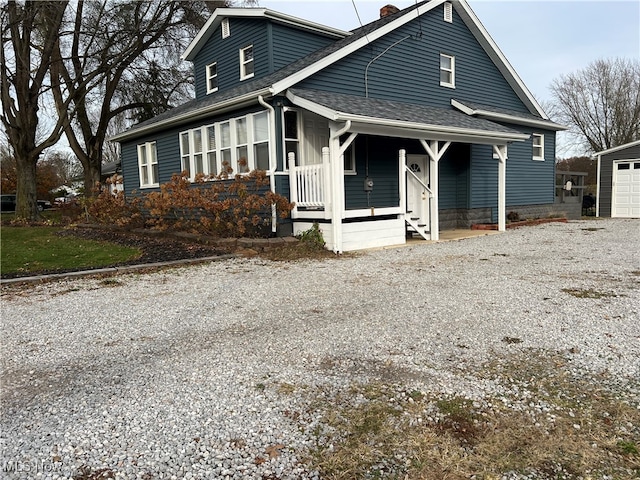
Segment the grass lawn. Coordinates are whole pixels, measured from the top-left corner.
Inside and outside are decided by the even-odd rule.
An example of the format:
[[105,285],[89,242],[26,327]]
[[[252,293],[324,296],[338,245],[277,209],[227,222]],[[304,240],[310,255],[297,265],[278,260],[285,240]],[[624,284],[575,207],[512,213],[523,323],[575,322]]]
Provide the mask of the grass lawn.
[[55,234],[62,229],[58,227],[15,227],[3,226],[0,233],[0,273],[5,274],[23,273],[27,274],[47,270],[64,270],[105,266],[133,259],[140,255],[140,251],[135,248],[125,247],[105,242],[101,242],[70,237],[62,237]]

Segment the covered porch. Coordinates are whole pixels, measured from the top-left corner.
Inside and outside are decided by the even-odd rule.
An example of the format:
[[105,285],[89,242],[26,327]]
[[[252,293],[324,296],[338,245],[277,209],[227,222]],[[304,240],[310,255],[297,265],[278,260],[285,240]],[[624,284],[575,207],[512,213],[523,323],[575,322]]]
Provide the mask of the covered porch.
[[[321,163],[303,165],[290,152],[287,157],[290,200],[296,204],[292,214],[294,235],[306,230],[317,222],[322,230],[328,249],[338,252],[405,244],[408,234],[427,240],[437,241],[440,237],[440,199],[444,191],[439,184],[441,159],[459,145],[489,145],[497,164],[497,214],[500,230],[505,230],[506,206],[506,152],[508,143],[526,140],[529,136],[489,121],[470,117],[456,111],[361,98],[306,91],[289,91],[287,96],[294,105],[326,118],[329,124],[328,146],[322,147]],[[345,169],[345,154],[352,155],[357,141],[355,150],[361,160],[366,157],[365,169],[356,175]],[[374,114],[364,115],[364,110]],[[393,148],[404,145],[408,148]]]

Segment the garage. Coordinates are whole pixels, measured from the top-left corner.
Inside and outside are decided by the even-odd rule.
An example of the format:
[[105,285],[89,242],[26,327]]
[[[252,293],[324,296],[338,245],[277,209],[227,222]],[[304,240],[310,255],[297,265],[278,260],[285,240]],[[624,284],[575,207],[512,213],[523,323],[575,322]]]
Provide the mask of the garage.
[[596,215],[603,217],[632,218],[640,218],[640,140],[597,153],[598,190],[596,204]]

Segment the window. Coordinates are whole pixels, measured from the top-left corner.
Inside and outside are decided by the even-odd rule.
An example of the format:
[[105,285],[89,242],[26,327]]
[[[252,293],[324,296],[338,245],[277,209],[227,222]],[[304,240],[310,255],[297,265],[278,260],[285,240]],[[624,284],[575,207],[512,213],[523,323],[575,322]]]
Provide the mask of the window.
[[251,45],[240,50],[240,80],[247,79],[253,77],[254,73],[254,67],[253,46]]
[[215,129],[214,125],[206,126],[207,152],[206,160],[207,170],[207,174],[214,176],[218,175],[219,171],[217,163],[216,138]]
[[444,21],[451,23],[452,23],[453,19],[452,14],[452,3],[448,2],[444,2]]
[[[343,157],[344,174],[356,174],[355,155],[355,145],[356,141],[354,140],[345,151]],[[345,142],[349,137],[348,133],[340,137],[341,144]]]
[[533,149],[533,160],[544,160],[544,135],[533,133],[532,135]]
[[292,152],[295,156],[295,162],[296,166],[300,166],[299,153],[299,136],[298,113],[296,110],[284,110],[284,126],[285,148],[285,160],[286,158],[285,171],[289,166],[288,154]]
[[232,119],[211,125],[196,128],[180,133],[180,141],[182,169],[187,171],[189,177],[193,182],[197,174],[216,176],[231,169],[233,174],[240,173],[246,173],[254,169],[269,170],[270,166],[269,128],[268,113],[265,111]]
[[146,188],[158,186],[158,167],[156,147],[156,142],[148,142],[143,144],[138,144],[138,158],[139,168],[140,188]]
[[452,88],[455,88],[455,58],[456,57],[444,54],[440,54],[440,85]]
[[221,26],[222,38],[224,39],[229,37],[230,36],[230,32],[229,19],[225,17],[222,21]]
[[247,117],[236,119],[235,123],[236,131],[236,161],[237,167],[236,171],[239,173],[246,173],[249,171],[248,152],[248,142]]
[[266,171],[270,170],[269,145],[268,112],[262,112],[253,116],[253,154],[256,169]]
[[217,67],[217,63],[215,62],[206,67],[207,92],[207,94],[215,92],[218,90]]

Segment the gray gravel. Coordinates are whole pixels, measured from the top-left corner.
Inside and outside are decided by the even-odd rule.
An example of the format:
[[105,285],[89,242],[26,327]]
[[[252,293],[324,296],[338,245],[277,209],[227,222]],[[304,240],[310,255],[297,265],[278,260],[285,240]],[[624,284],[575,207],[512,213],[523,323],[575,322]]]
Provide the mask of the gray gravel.
[[[310,432],[318,419],[307,407],[321,391],[329,395],[356,382],[384,381],[427,392],[462,395],[475,400],[497,394],[503,386],[475,378],[466,371],[490,359],[535,349],[563,354],[577,374],[605,374],[636,402],[640,375],[640,220],[608,220],[548,224],[465,240],[367,252],[336,260],[274,263],[259,259],[235,259],[149,274],[61,281],[22,289],[2,288],[2,423],[1,428],[2,478],[69,478],[83,465],[95,470],[108,467],[117,478],[138,479],[191,478],[313,478],[319,476],[300,462],[314,440]],[[577,298],[563,288],[604,293],[600,298]],[[522,341],[505,342],[506,337]]]

